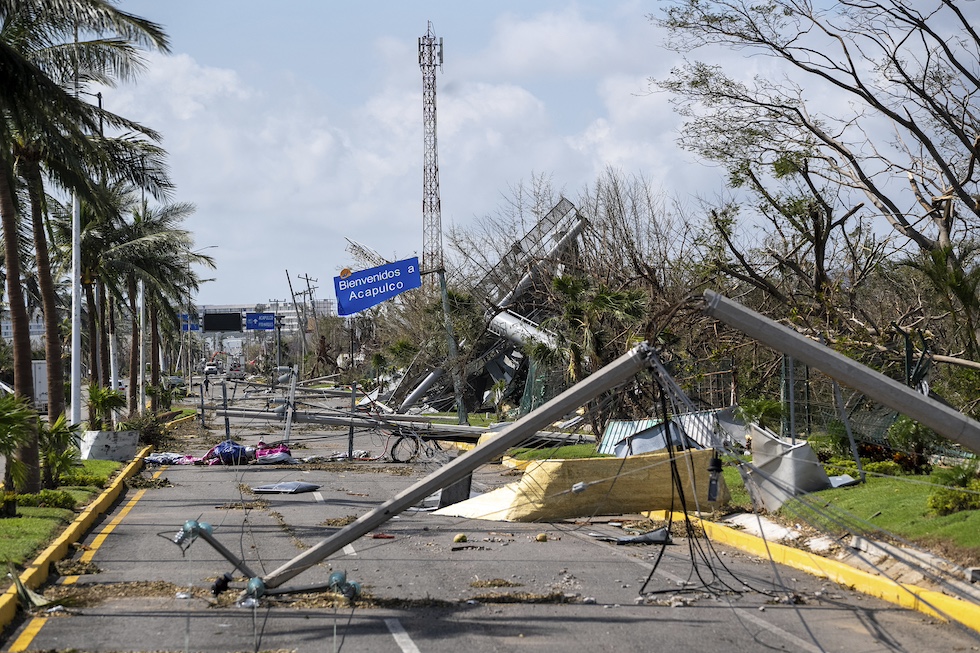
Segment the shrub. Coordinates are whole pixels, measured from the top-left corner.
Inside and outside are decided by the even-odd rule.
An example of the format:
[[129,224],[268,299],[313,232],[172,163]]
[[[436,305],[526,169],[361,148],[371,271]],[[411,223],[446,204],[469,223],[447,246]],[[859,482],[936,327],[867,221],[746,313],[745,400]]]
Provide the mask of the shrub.
[[929,454],[933,452],[940,438],[934,431],[905,416],[901,416],[888,428],[888,439],[891,446],[895,451],[894,459],[909,471],[915,473],[928,473],[929,467]]
[[22,506],[41,507],[50,507],[66,509],[70,510],[75,508],[76,504],[76,499],[71,493],[61,490],[53,490],[45,489],[36,494],[20,494],[17,496],[18,504]]
[[755,422],[761,427],[776,432],[780,431],[780,424],[783,414],[783,407],[780,401],[767,398],[753,398],[751,399],[743,399],[739,403],[736,413],[739,418],[746,422]]
[[929,496],[927,501],[929,509],[937,515],[942,516],[966,510],[975,510],[980,509],[980,479],[975,479],[969,483],[967,487],[963,489],[952,487],[942,487],[936,490]]
[[166,428],[164,424],[157,416],[148,413],[135,417],[119,425],[122,430],[134,430],[139,431],[139,442],[145,445],[150,445],[159,450],[166,436]]
[[903,468],[899,463],[892,461],[875,461],[862,466],[867,473],[873,474],[891,476],[899,476],[903,474]]
[[936,514],[942,516],[965,510],[980,509],[980,478],[978,478],[978,463],[974,461],[961,465],[937,470],[932,477],[941,485],[929,497],[927,502],[930,510]]

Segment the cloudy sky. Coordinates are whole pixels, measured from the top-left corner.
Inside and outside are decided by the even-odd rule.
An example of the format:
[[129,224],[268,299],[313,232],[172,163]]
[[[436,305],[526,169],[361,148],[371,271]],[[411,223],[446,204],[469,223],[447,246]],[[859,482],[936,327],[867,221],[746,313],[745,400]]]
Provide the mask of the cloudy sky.
[[104,107],[162,132],[177,190],[174,199],[194,203],[198,210],[187,226],[218,264],[198,295],[198,304],[263,303],[288,297],[287,269],[296,287],[299,274],[315,278],[318,298],[333,298],[333,277],[351,262],[345,237],[361,242],[390,259],[421,255],[422,139],[421,72],[418,63],[418,38],[426,33],[428,20],[444,42],[445,64],[438,76],[438,134],[443,231],[495,212],[511,187],[538,174],[549,175],[555,187],[573,196],[609,166],[682,193],[721,191],[719,176],[673,146],[678,122],[664,95],[649,92],[648,78],[664,76],[676,59],[662,47],[662,37],[647,17],[659,3],[634,1],[412,1],[330,2],[302,0],[273,4],[251,0],[121,0],[122,9],[163,24],[172,40],[170,56],[150,55],[148,69],[137,84],[104,91]]

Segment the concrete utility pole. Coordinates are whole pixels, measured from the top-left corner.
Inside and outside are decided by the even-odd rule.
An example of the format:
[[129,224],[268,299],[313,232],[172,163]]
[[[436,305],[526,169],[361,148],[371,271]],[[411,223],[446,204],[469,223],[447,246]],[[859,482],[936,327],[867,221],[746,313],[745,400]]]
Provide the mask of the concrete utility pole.
[[704,292],[704,313],[724,322],[768,346],[820,370],[832,378],[917,421],[975,453],[980,454],[980,424],[962,413],[847,357],[721,295],[709,290]]
[[360,537],[376,529],[395,516],[419,502],[437,490],[444,488],[464,478],[485,463],[500,456],[510,448],[519,444],[531,435],[570,413],[602,393],[614,389],[650,365],[652,348],[646,343],[642,343],[632,350],[501,431],[492,439],[447,464],[345,527],[268,574],[261,580],[265,588],[274,588],[305,571]]

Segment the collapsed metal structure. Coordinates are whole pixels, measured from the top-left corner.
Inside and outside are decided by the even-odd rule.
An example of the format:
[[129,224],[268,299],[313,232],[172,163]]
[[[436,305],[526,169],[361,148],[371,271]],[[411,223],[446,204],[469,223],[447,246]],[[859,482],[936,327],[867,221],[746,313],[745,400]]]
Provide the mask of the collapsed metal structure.
[[[480,467],[591,400],[628,382],[643,369],[658,369],[656,353],[648,343],[642,343],[621,357],[528,414],[470,452],[453,460],[281,566],[261,577],[252,577],[247,584],[246,594],[256,597],[275,589],[426,498],[434,492],[456,483]],[[786,327],[714,292],[705,291],[702,310],[770,347],[798,358],[838,381],[930,427],[938,433],[980,455],[980,423]],[[199,536],[214,545],[216,550],[237,568],[247,572],[248,566],[215,541],[208,525],[188,520],[178,537],[184,542]]]

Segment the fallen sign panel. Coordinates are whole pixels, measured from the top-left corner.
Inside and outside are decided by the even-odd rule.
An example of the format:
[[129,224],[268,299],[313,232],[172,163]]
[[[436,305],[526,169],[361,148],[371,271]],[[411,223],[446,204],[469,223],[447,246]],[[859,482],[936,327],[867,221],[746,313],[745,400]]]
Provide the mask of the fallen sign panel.
[[[432,514],[487,520],[524,522],[556,520],[601,515],[634,513],[671,507],[676,510],[707,509],[727,502],[730,498],[723,478],[719,478],[718,501],[708,503],[709,480],[708,465],[715,453],[711,450],[689,451],[674,453],[657,453],[620,458],[602,458],[536,461],[528,466],[520,481],[468,500],[440,509]],[[674,486],[671,469],[672,456],[677,465],[687,506],[681,507],[677,490]]]
[[286,493],[291,494],[315,491],[322,486],[300,481],[293,481],[291,482],[282,482],[255,487],[251,488],[254,493]]

